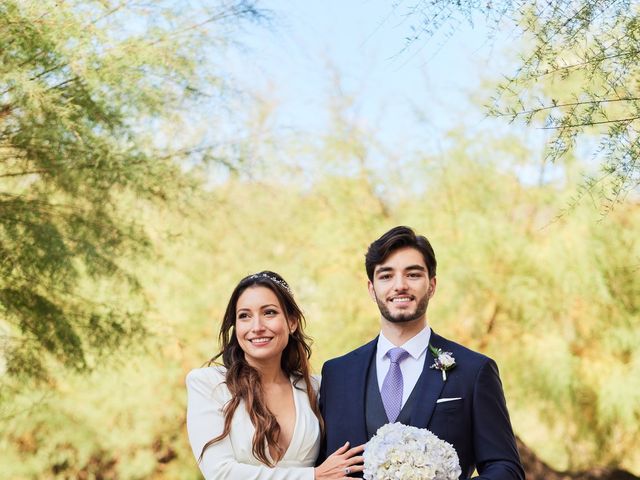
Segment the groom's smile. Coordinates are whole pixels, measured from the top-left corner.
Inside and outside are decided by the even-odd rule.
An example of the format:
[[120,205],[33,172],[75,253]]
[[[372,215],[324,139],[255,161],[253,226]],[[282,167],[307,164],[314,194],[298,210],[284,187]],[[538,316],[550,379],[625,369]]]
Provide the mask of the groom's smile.
[[392,297],[390,301],[391,301],[396,304],[407,304],[413,300],[415,298],[412,296],[395,296],[397,297]]

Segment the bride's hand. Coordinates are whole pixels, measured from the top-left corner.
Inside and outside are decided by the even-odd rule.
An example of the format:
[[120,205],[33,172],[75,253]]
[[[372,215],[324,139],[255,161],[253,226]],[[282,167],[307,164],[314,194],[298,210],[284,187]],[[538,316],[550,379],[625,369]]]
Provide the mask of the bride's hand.
[[347,479],[348,474],[356,472],[362,472],[364,468],[363,463],[363,458],[360,454],[364,451],[364,444],[349,449],[349,442],[347,442],[331,455],[319,466],[315,468],[314,480],[326,480]]

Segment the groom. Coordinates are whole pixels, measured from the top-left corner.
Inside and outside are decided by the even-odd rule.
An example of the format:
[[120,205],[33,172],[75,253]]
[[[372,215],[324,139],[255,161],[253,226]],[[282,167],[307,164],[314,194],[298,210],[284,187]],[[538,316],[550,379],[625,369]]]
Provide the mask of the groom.
[[[327,361],[323,367],[320,394],[320,407],[325,422],[326,434],[322,442],[318,464],[347,441],[353,446],[367,442],[385,423],[396,422],[428,429],[440,438],[452,444],[458,454],[463,478],[470,478],[476,468],[482,480],[523,480],[525,476],[520,461],[496,365],[493,360],[437,335],[428,325],[426,313],[429,302],[436,290],[436,261],[433,249],[426,237],[416,235],[412,229],[403,226],[393,228],[369,246],[365,261],[370,295],[377,304],[381,314],[381,333],[376,339],[341,357]],[[441,356],[440,369],[431,367],[437,362],[430,346],[443,352],[450,352],[455,365]]]

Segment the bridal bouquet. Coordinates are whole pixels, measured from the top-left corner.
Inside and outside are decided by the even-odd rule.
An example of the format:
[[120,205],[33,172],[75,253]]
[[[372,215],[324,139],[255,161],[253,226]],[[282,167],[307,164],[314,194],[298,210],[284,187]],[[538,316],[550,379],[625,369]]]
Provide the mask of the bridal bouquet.
[[364,455],[364,479],[369,480],[458,480],[461,474],[458,456],[452,445],[440,439],[428,430],[404,425],[400,423],[383,425],[366,445]]

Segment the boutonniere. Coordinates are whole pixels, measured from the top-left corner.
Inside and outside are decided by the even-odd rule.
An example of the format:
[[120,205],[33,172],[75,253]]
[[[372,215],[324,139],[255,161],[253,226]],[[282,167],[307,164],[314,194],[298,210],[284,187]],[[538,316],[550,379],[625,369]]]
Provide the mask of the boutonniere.
[[429,367],[435,369],[441,370],[442,374],[443,381],[446,381],[446,371],[453,369],[456,365],[455,359],[451,352],[446,352],[439,348],[433,347],[430,343],[428,347],[430,351],[434,358],[434,364]]

